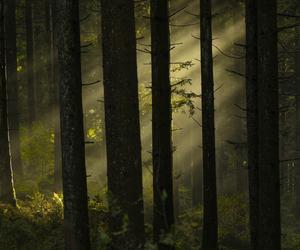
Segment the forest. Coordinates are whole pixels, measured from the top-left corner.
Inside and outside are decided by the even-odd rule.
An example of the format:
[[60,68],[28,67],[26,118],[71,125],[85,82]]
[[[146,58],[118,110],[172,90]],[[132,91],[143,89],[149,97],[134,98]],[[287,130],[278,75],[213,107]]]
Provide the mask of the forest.
[[0,0],[0,250],[243,250],[300,250],[300,0]]

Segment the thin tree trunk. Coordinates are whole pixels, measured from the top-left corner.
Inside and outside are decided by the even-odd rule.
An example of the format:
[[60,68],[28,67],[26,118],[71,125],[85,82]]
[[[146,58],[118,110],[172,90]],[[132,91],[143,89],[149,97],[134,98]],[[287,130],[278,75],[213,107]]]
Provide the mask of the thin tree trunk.
[[[106,160],[106,144],[105,125],[105,108],[104,103],[102,104],[100,108],[100,113],[102,137],[100,153],[100,158],[103,165],[104,166],[106,166],[107,165]],[[99,66],[100,64],[99,72],[100,76],[103,76],[103,72],[102,51],[102,37],[101,30],[99,30],[99,31],[97,34],[97,46],[99,50],[101,53],[99,57]],[[97,16],[97,27],[101,27],[101,14],[99,11],[99,13]],[[103,100],[104,96],[104,88],[102,84],[100,87],[100,96]]]
[[250,244],[252,250],[258,250],[257,240],[258,234],[258,208],[259,204],[258,189],[258,134],[257,93],[257,70],[258,72],[257,63],[257,0],[246,0],[246,84],[247,118],[247,138],[248,160],[248,174],[249,186],[250,228],[250,232],[251,240]]
[[[199,152],[199,145],[196,145],[195,142],[196,138],[194,134],[192,134],[195,138],[191,140],[195,143],[192,144],[191,150],[193,157],[192,179],[192,205],[195,207],[203,204],[203,176],[202,171],[203,167],[202,162],[202,156]],[[199,133],[194,130],[191,130],[195,133],[200,135],[200,133]],[[198,130],[198,125],[197,128]]]
[[63,183],[64,205],[64,223],[65,245],[66,249],[75,250],[90,249],[87,188],[85,161],[85,146],[83,128],[82,91],[81,66],[80,35],[79,12],[79,4],[78,0],[56,0],[57,10],[57,22],[61,25],[57,25],[58,55],[60,78],[60,96],[61,110],[60,115],[62,147],[62,161]]
[[20,116],[19,111],[19,93],[18,89],[17,68],[17,61],[16,28],[16,0],[6,0],[6,17],[5,21],[6,37],[6,53],[7,75],[7,81],[8,103],[8,112],[9,128],[11,152],[11,160],[14,173],[17,177],[23,177],[23,169],[22,165],[20,148],[19,119]]
[[152,71],[152,136],[153,174],[153,195],[154,203],[153,230],[154,242],[158,244],[159,249],[174,249],[174,246],[164,243],[160,239],[167,235],[172,233],[172,227],[174,223],[173,185],[173,170],[172,149],[171,126],[172,119],[171,96],[170,73],[170,42],[169,19],[169,11],[168,0],[150,0],[151,10],[151,49]]
[[218,168],[217,173],[217,181],[218,191],[219,195],[226,195],[228,192],[225,185],[225,180],[228,169],[227,168],[227,161],[225,153],[226,147],[225,142],[221,142],[219,148],[218,158],[218,162],[217,164]]
[[[200,161],[196,161],[198,162],[194,162],[192,178],[193,182],[192,187],[192,202],[194,207],[198,206],[203,204],[203,183],[202,169],[203,167]],[[193,152],[196,156],[198,153]]]
[[264,0],[257,1],[258,34],[258,82],[258,135],[258,149],[259,155],[258,159],[259,185],[259,212],[258,243],[258,249],[273,250],[281,250],[281,233],[280,210],[280,188],[279,153],[279,133],[278,74],[277,37],[277,5],[276,1]]
[[[300,155],[300,27],[296,27],[295,40],[296,47],[295,50],[296,50],[295,57],[295,68],[296,86],[297,90],[296,103],[296,127],[297,131],[296,142],[296,150],[298,158]],[[296,177],[295,181],[296,195],[296,202],[295,213],[297,218],[300,219],[300,160],[297,160],[296,163],[295,169]],[[300,4],[298,3],[297,2],[296,11],[297,9],[296,14],[300,14]]]
[[[105,119],[107,154],[107,166],[109,201],[109,208],[111,213],[109,226],[112,240],[112,249],[142,249],[145,241],[144,220],[144,214],[142,174],[140,129],[138,95],[137,65],[136,52],[135,22],[134,9],[134,1],[112,0],[101,0],[103,65],[104,83]],[[127,230],[123,229],[125,225]]]
[[[53,78],[52,73],[53,73],[52,68],[53,68],[52,63],[53,65],[52,57],[53,53],[52,48],[53,50],[52,41],[52,32],[51,28],[52,18],[52,12],[51,3],[50,5],[51,0],[45,0],[45,41],[44,45],[45,49],[45,58],[47,77],[48,83],[49,93],[51,93],[49,102],[51,106],[53,106],[53,101],[51,97],[53,96],[54,89],[53,87],[54,83],[52,82]],[[52,108],[52,116],[54,116],[53,107],[50,108]],[[52,124],[54,124],[53,117],[51,117],[52,119]]]
[[12,170],[11,166],[9,138],[8,127],[7,104],[7,93],[6,70],[5,45],[5,24],[4,15],[5,11],[4,0],[1,0],[0,3],[0,79],[0,92],[1,98],[0,105],[0,153],[1,151],[0,160],[0,202],[7,203],[16,206],[16,201],[13,180]]
[[214,112],[214,85],[213,68],[212,45],[212,30],[211,15],[212,17],[211,9],[212,7],[211,0],[200,0],[200,18],[201,28],[200,32],[201,42],[201,74],[202,82],[201,86],[202,88],[201,92],[202,98],[202,122],[203,130],[202,134],[203,152],[203,190],[204,188],[203,199],[204,210],[203,219],[203,239],[202,246],[203,250],[218,250],[218,226],[217,203],[216,172],[215,145],[215,135]]
[[51,114],[52,126],[54,130],[54,190],[57,192],[61,191],[62,187],[61,158],[61,151],[60,128],[59,110],[58,89],[58,77],[57,61],[58,57],[57,52],[57,48],[55,42],[56,38],[55,31],[55,2],[52,0],[45,0],[45,22],[46,34],[45,38],[47,47],[46,48],[46,66],[48,78],[49,90],[49,102],[51,110]]
[[32,0],[26,0],[25,5],[25,11],[26,33],[26,62],[27,84],[27,88],[28,116],[28,126],[30,134],[32,131],[32,126],[36,116],[35,97],[34,76],[34,61],[33,40],[33,21],[32,14],[33,16],[32,9],[33,7]]
[[59,88],[59,81],[58,76],[59,74],[57,64],[58,57],[58,53],[56,41],[56,22],[57,24],[56,15],[57,10],[56,10],[55,0],[52,0],[51,6],[52,34],[52,79],[53,93],[52,97],[53,101],[54,123],[55,121],[54,128],[54,143],[55,157],[54,168],[55,166],[54,173],[54,184],[56,191],[62,191],[62,165],[61,144],[61,137],[60,118],[59,114],[60,114]]

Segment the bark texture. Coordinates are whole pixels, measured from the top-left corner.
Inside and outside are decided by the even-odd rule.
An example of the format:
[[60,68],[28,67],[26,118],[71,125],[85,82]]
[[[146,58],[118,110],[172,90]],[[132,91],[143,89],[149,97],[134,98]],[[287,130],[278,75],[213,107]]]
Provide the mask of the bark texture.
[[202,122],[203,130],[202,134],[203,152],[203,204],[204,208],[203,221],[203,235],[202,250],[218,250],[218,226],[217,203],[216,172],[215,145],[215,132],[214,109],[214,83],[213,68],[212,45],[212,25],[211,0],[200,0],[200,18],[201,28],[200,32],[201,46],[201,74],[202,82],[201,86],[202,104]]
[[258,249],[271,250],[281,250],[281,233],[280,210],[280,184],[279,161],[279,135],[278,80],[277,29],[277,4],[275,0],[261,0],[257,2],[258,34],[258,86],[258,135],[259,145],[258,149],[259,155],[258,159],[259,173],[259,212],[258,243]]
[[258,127],[257,94],[257,73],[258,69],[257,64],[257,0],[247,0],[246,3],[246,92],[247,114],[247,138],[248,160],[249,200],[250,208],[250,234],[251,238],[250,245],[252,250],[258,250],[257,240],[258,232],[258,207],[259,203],[258,184]]
[[139,116],[137,68],[135,27],[134,4],[133,0],[126,1],[122,0],[101,0],[103,64],[106,136],[107,154],[107,168],[108,182],[110,218],[109,228],[111,233],[112,243],[111,249],[131,249],[142,249],[144,244],[145,237],[144,224],[144,214],[142,176],[141,153],[140,125]]
[[63,191],[64,197],[64,224],[65,248],[69,250],[90,250],[89,226],[87,196],[87,189],[85,159],[85,148],[83,122],[82,95],[81,62],[80,39],[79,16],[79,0],[56,0],[57,10],[57,21],[60,25],[57,26],[59,62],[60,82],[60,96],[61,110],[60,114],[61,128],[62,152]]
[[26,34],[26,62],[27,84],[27,93],[28,115],[28,125],[30,133],[32,132],[32,127],[33,123],[35,120],[36,116],[35,97],[34,74],[34,50],[33,45],[34,47],[33,40],[33,5],[32,0],[26,0],[25,3],[25,12]]
[[51,110],[51,118],[52,124],[54,131],[54,189],[57,193],[62,190],[61,150],[60,129],[60,120],[59,115],[60,111],[59,107],[58,78],[58,66],[57,68],[58,60],[58,53],[56,43],[56,28],[55,30],[56,22],[56,15],[55,0],[45,0],[45,21],[46,37],[45,35],[47,49],[46,60],[46,66],[48,78],[49,90],[50,93],[49,98],[49,103]]
[[6,0],[6,16],[5,20],[6,38],[6,53],[7,75],[7,80],[8,110],[9,132],[10,138],[11,158],[12,166],[14,173],[17,177],[23,177],[23,170],[21,158],[20,145],[19,122],[20,124],[19,103],[19,95],[17,73],[17,62],[16,29],[16,0]]
[[171,234],[174,221],[173,188],[172,140],[171,129],[172,118],[171,97],[170,72],[170,42],[169,19],[169,0],[153,0],[150,2],[151,6],[151,50],[152,72],[152,144],[153,166],[153,191],[154,207],[153,224],[154,240],[158,245],[159,249],[174,249],[174,246],[163,243],[163,240],[166,234]]
[[1,0],[0,3],[0,82],[0,120],[0,202],[6,203],[11,205],[16,206],[16,202],[15,195],[12,172],[10,154],[9,136],[8,129],[7,101],[7,92],[6,69],[5,41],[5,21],[4,17],[5,13],[5,9],[4,0]]
[[[296,87],[297,94],[296,99],[296,129],[297,127],[296,147],[297,157],[299,157],[300,155],[300,27],[296,27],[295,36],[295,42],[296,46],[295,51],[296,51],[295,56],[295,67]],[[297,218],[300,219],[300,160],[298,160],[297,159],[295,168],[296,172],[295,189],[296,187],[296,208],[295,213]],[[296,8],[296,14],[300,14],[300,3],[298,2],[297,1]]]

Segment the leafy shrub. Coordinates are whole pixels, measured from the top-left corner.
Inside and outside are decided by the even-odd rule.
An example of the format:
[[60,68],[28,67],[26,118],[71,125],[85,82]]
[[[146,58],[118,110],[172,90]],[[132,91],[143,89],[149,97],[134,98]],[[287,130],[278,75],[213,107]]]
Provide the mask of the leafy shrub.
[[[14,250],[57,250],[64,249],[63,229],[62,225],[63,219],[63,203],[61,195],[55,193],[50,196],[46,196],[40,193],[36,193],[25,201],[18,201],[18,209],[7,205],[0,205],[0,243],[1,249]],[[109,238],[107,232],[107,209],[102,200],[98,197],[97,197],[89,201],[91,235],[92,249],[95,250],[104,250],[109,242]]]

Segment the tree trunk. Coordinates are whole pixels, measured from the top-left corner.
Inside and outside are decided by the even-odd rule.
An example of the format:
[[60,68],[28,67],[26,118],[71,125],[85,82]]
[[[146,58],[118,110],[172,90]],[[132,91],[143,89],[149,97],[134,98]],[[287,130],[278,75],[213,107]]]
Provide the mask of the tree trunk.
[[8,126],[7,103],[7,93],[6,70],[5,45],[5,19],[4,15],[5,11],[4,0],[1,0],[0,3],[0,79],[0,92],[1,98],[0,105],[0,153],[1,151],[0,160],[0,202],[7,203],[16,206],[16,201],[13,180],[12,170],[11,166],[10,151],[9,139]]
[[264,0],[257,1],[258,34],[258,70],[258,87],[257,91],[258,99],[258,149],[259,155],[258,159],[259,185],[259,212],[258,243],[258,249],[273,250],[281,250],[281,233],[280,210],[280,188],[279,153],[279,136],[278,79],[277,32],[277,5],[276,1]]
[[101,0],[103,64],[104,83],[105,119],[107,154],[107,166],[109,201],[109,208],[111,213],[109,226],[112,240],[112,249],[142,249],[145,241],[143,192],[142,175],[141,150],[140,127],[139,114],[137,68],[135,26],[134,1],[112,0]]
[[248,169],[249,191],[250,223],[250,232],[251,240],[250,244],[252,250],[258,250],[257,240],[258,234],[258,205],[259,203],[258,194],[258,132],[257,95],[257,73],[258,69],[257,64],[257,0],[246,0],[246,91],[247,113],[247,138],[248,160]]
[[61,143],[61,139],[60,135],[61,131],[60,124],[60,115],[59,117],[60,110],[60,106],[58,84],[59,80],[58,77],[58,70],[57,66],[58,54],[56,43],[55,44],[56,38],[56,12],[55,1],[52,0],[51,10],[52,26],[52,80],[53,92],[52,99],[53,103],[52,105],[54,116],[54,133],[55,135],[54,140],[55,146],[54,144],[55,155],[54,168],[55,166],[54,172],[54,176],[55,180],[54,181],[55,189],[58,191],[62,190],[62,166]]
[[151,50],[152,72],[152,144],[153,166],[153,197],[154,201],[153,230],[154,242],[158,244],[159,249],[174,249],[174,246],[163,243],[164,236],[172,233],[172,227],[174,223],[173,185],[173,169],[171,127],[172,118],[171,97],[170,70],[170,42],[169,19],[169,11],[168,0],[150,0],[151,10]]
[[201,28],[200,32],[201,42],[201,74],[202,82],[201,86],[202,104],[202,122],[203,130],[202,134],[203,152],[203,203],[204,207],[203,222],[203,241],[202,246],[203,250],[218,250],[218,226],[217,203],[216,172],[215,145],[215,135],[214,112],[214,83],[213,68],[212,45],[212,40],[211,5],[211,0],[200,0],[200,18]]
[[48,77],[49,93],[49,103],[51,110],[51,116],[52,126],[54,130],[54,191],[58,192],[62,190],[62,185],[61,181],[62,177],[61,168],[61,149],[59,112],[58,87],[58,78],[57,59],[58,61],[57,49],[55,41],[56,40],[55,27],[55,1],[51,0],[45,0],[45,24],[46,34],[45,38],[46,50],[46,68]]
[[8,114],[10,142],[11,152],[11,160],[12,166],[14,170],[14,174],[18,177],[23,177],[23,169],[22,165],[20,148],[19,119],[20,116],[19,111],[19,93],[18,89],[17,68],[17,61],[16,28],[16,0],[7,0],[6,3],[6,17],[5,21],[6,37],[6,53],[7,75],[7,84],[8,106]]
[[[297,131],[296,142],[296,149],[297,155],[299,158],[300,152],[300,27],[296,27],[295,39],[296,49],[295,47],[296,52],[295,55],[295,68],[296,86],[297,90],[296,103],[296,127]],[[296,174],[295,184],[296,192],[296,205],[295,210],[296,218],[300,219],[300,160],[298,160],[297,159],[295,168]],[[296,14],[300,14],[300,5],[298,2],[296,10],[297,8]]]
[[28,126],[30,134],[32,131],[32,126],[36,116],[35,97],[34,76],[34,66],[33,68],[34,62],[33,40],[33,21],[32,14],[33,16],[32,9],[33,7],[32,0],[26,0],[25,5],[25,11],[26,33],[26,64],[27,82],[27,86],[28,116]]
[[[196,132],[194,125],[192,130],[192,134],[195,138],[191,140],[193,141],[191,149],[193,159],[192,178],[192,205],[195,207],[203,204],[203,176],[202,171],[203,167],[202,162],[202,156],[199,152],[199,145],[196,145],[195,141],[197,137],[196,138],[194,133],[201,135],[199,134],[197,130]],[[199,126],[195,127],[198,131]]]
[[[200,161],[196,161],[198,162],[194,162],[192,178],[193,185],[192,186],[192,203],[194,207],[198,206],[203,204],[203,186],[202,179],[203,181],[202,171],[202,167],[203,167]],[[199,153],[197,152],[198,153],[193,153],[196,155]]]
[[80,36],[79,11],[79,4],[78,0],[57,0],[56,3],[58,11],[57,14],[57,22],[61,25],[57,25],[58,55],[60,78],[60,99],[61,107],[60,111],[62,150],[63,191],[64,197],[64,223],[65,245],[66,249],[75,250],[90,249],[89,226],[87,196],[87,187],[85,161],[85,146],[83,128],[82,91],[81,66]]

